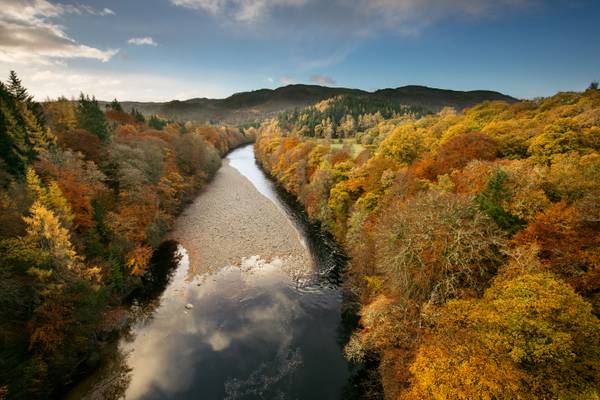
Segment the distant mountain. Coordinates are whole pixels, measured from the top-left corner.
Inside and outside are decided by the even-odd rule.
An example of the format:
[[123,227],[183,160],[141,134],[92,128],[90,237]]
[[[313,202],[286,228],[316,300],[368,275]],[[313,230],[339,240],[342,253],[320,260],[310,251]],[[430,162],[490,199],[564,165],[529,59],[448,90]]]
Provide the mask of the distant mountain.
[[393,89],[383,89],[373,92],[369,92],[357,89],[326,87],[314,85],[305,85],[297,84],[278,88],[273,90],[267,89],[238,93],[224,99],[195,98],[183,101],[173,101],[162,103],[138,102],[122,102],[124,109],[129,110],[134,107],[144,114],[157,114],[177,120],[191,120],[201,122],[228,123],[237,124],[257,121],[289,109],[306,106],[338,95],[348,95],[375,98],[391,99],[410,106],[421,106],[435,113],[446,106],[462,109],[487,100],[501,100],[514,103],[518,99],[493,91],[458,91],[438,89],[421,86],[406,86]]

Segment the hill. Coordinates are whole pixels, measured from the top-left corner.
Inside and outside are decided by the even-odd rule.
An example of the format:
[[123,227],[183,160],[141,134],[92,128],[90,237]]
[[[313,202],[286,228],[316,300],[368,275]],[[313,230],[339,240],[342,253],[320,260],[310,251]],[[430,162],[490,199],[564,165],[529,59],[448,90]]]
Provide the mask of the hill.
[[303,107],[335,96],[346,95],[352,95],[382,100],[391,100],[410,106],[419,106],[435,112],[446,106],[462,109],[487,100],[502,100],[514,103],[516,99],[498,92],[490,91],[457,91],[432,88],[421,86],[407,86],[394,89],[383,89],[373,92],[369,92],[357,89],[324,87],[315,85],[305,85],[297,84],[273,89],[262,89],[254,91],[238,93],[224,99],[217,99],[197,98],[181,101],[177,100],[163,103],[157,102],[123,102],[123,107],[128,110],[134,107],[144,114],[157,114],[177,120],[191,120],[200,122],[227,123],[237,124],[257,121],[269,116],[273,116],[283,111],[299,107]]

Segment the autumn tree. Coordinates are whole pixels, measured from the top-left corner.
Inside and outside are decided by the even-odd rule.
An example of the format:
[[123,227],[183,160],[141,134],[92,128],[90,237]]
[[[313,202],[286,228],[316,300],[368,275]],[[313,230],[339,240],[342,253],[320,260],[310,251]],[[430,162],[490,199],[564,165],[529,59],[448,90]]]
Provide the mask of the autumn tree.
[[591,307],[568,286],[548,274],[533,273],[506,280],[500,279],[487,291],[482,299],[452,301],[440,309],[428,310],[427,314],[432,320],[431,336],[419,349],[411,370],[414,379],[411,391],[402,398],[410,399],[431,398],[480,399],[514,398],[532,399],[545,398],[569,398],[580,399],[597,397],[600,372],[600,322],[591,312]]

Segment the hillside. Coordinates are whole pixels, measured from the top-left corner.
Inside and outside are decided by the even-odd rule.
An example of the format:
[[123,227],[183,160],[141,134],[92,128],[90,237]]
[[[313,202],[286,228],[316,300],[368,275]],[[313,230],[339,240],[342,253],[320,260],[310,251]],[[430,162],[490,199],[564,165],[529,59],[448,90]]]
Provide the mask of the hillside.
[[[600,91],[594,83],[585,93],[563,92],[550,97],[514,103],[486,102],[459,113],[448,111],[426,116],[405,115],[386,118],[385,113],[350,115],[334,129],[334,115],[311,130],[312,112],[266,121],[258,130],[255,156],[264,169],[303,205],[308,216],[342,244],[350,258],[343,277],[351,305],[359,312],[359,325],[345,347],[345,354],[354,364],[378,369],[362,384],[367,398],[403,399],[598,399],[600,382],[600,262]],[[328,111],[329,104],[312,108]]]
[[510,102],[517,101],[514,98],[494,91],[456,91],[430,88],[422,86],[407,86],[394,89],[384,89],[372,92],[346,88],[336,88],[312,85],[290,85],[272,90],[267,89],[238,93],[224,99],[218,99],[196,98],[183,101],[177,100],[163,103],[143,102],[123,102],[123,107],[127,110],[134,108],[147,115],[156,114],[179,120],[191,120],[201,122],[247,123],[257,121],[268,116],[273,116],[283,111],[312,104],[331,97],[342,95],[353,95],[380,100],[391,100],[410,106],[419,106],[435,112],[446,106],[462,109],[487,100],[504,100]]

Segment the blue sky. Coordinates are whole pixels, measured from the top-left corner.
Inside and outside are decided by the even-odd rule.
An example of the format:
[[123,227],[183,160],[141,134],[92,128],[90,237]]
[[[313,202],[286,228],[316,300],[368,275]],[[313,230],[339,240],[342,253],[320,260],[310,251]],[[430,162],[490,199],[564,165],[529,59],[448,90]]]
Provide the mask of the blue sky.
[[600,2],[595,0],[189,0],[149,0],[139,1],[105,0],[54,1],[44,0],[3,0],[0,9],[0,73],[4,76],[14,68],[37,99],[61,95],[76,96],[81,90],[105,100],[116,97],[122,100],[163,100],[199,97],[224,97],[236,92],[295,83],[311,83],[359,88],[368,90],[414,84],[461,90],[484,89],[496,90],[521,98],[551,95],[558,91],[584,89],[591,81],[600,79]]

